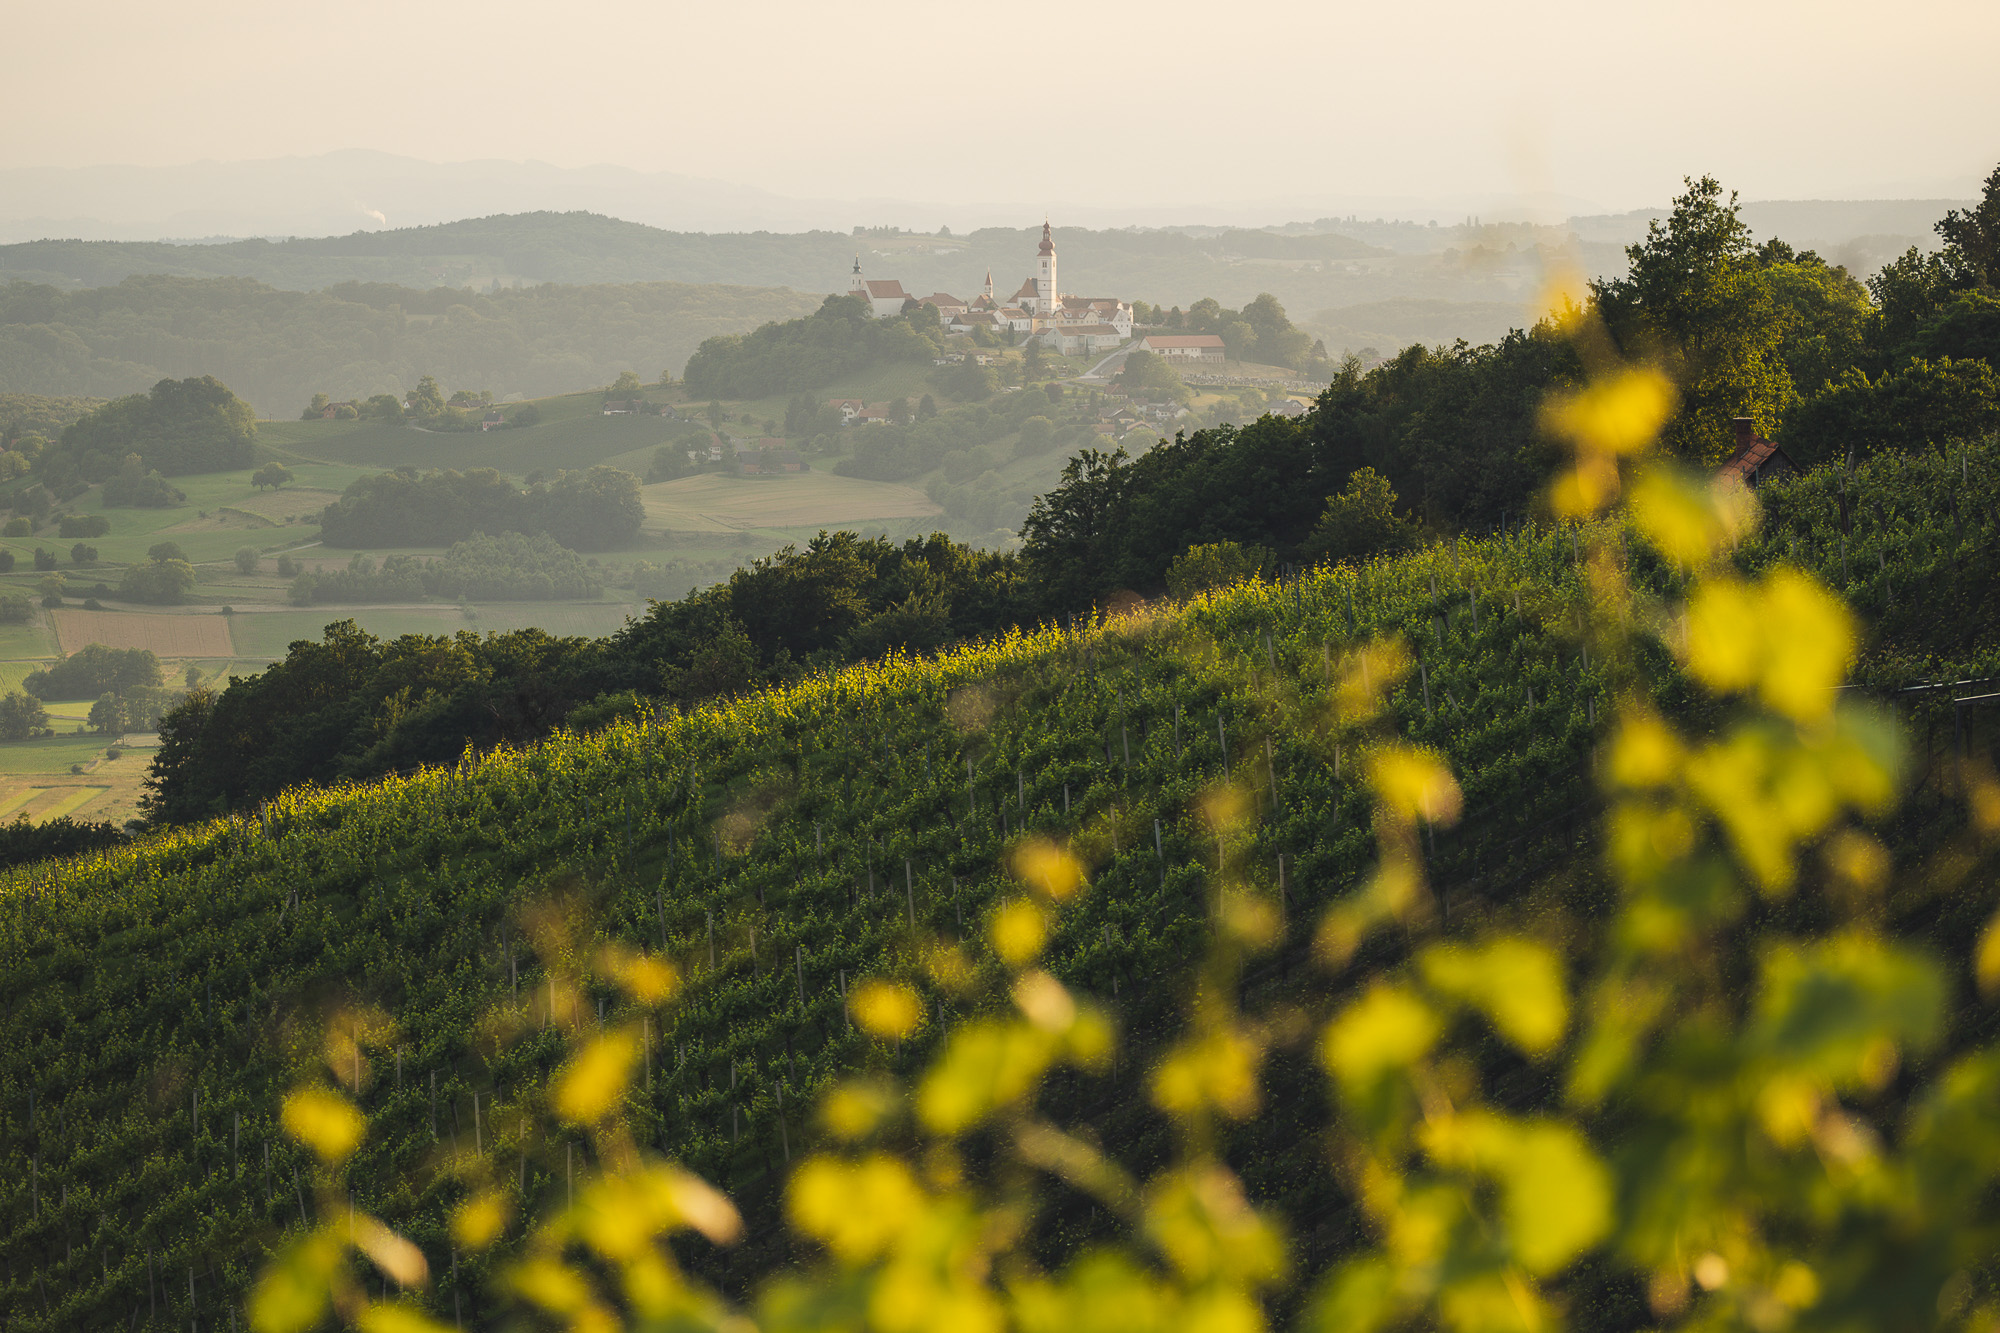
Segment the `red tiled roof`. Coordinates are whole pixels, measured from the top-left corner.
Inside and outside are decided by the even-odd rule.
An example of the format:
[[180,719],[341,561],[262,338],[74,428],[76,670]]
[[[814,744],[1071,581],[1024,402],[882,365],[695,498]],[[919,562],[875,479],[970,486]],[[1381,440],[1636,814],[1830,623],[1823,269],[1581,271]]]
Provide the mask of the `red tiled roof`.
[[886,299],[898,297],[910,299],[899,280],[864,280],[864,285],[870,297],[876,299]]
[[1144,341],[1148,347],[1219,348],[1225,345],[1219,335],[1149,335]]
[[1782,455],[1782,450],[1774,441],[1754,437],[1750,442],[1739,447],[1718,471],[1720,476],[1732,478],[1747,484],[1774,455]]

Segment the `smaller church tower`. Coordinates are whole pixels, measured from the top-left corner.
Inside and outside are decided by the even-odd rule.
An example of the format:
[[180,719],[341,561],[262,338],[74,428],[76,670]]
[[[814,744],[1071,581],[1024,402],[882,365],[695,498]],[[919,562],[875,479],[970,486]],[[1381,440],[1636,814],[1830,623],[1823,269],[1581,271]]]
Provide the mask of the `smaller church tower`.
[[868,293],[863,276],[858,252],[854,258],[850,281],[847,291],[847,295],[858,295],[866,298]]
[[1051,316],[1058,310],[1057,261],[1050,223],[1046,219],[1040,244],[1037,277],[1038,313]]
[[994,283],[990,267],[986,272],[984,284],[982,290],[982,296],[990,303],[994,297]]

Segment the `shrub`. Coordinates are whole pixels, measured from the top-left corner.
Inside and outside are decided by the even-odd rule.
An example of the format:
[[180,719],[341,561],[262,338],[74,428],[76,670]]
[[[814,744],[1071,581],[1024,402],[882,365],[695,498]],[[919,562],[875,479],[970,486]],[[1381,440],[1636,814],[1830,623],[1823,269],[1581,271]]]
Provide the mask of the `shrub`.
[[65,515],[59,521],[59,536],[63,538],[90,538],[104,536],[111,531],[109,518],[101,514],[85,515]]
[[195,573],[188,561],[177,559],[155,559],[143,564],[136,564],[128,567],[121,582],[119,594],[122,599],[158,604],[178,604],[184,602],[195,585]]
[[25,516],[16,516],[8,521],[4,529],[4,536],[11,538],[27,537],[33,534],[34,528],[33,522]]

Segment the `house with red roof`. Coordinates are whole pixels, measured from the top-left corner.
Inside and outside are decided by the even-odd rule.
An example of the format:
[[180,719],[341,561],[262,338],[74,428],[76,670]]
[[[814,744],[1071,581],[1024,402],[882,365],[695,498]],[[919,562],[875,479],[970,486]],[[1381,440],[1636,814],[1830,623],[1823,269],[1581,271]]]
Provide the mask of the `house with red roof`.
[[1779,445],[1756,434],[1753,418],[1739,417],[1733,419],[1737,448],[1718,470],[1718,478],[1736,481],[1753,490],[1764,481],[1798,475],[1801,470]]

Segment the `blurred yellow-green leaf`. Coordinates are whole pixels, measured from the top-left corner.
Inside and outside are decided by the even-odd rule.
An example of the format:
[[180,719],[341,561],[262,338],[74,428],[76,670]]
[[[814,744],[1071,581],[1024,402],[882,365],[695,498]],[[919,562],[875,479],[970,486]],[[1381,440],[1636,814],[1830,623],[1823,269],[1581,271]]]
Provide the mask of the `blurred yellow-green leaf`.
[[998,1108],[1024,1098],[1048,1068],[1058,1049],[1056,1037],[1030,1024],[987,1020],[963,1024],[952,1036],[942,1056],[933,1063],[919,1087],[917,1105],[919,1116],[934,1133],[957,1134],[979,1122]]
[[1385,1075],[1407,1069],[1426,1055],[1439,1035],[1440,1023],[1431,1009],[1409,989],[1378,981],[1358,1000],[1348,1006],[1325,1028],[1321,1056],[1350,1099],[1362,1100]]
[[1517,1264],[1540,1276],[1561,1268],[1603,1239],[1612,1225],[1614,1196],[1610,1173],[1573,1126],[1547,1119],[1518,1120],[1485,1111],[1471,1111],[1427,1122],[1424,1132],[1425,1147],[1440,1164],[1485,1174],[1499,1183],[1506,1244]]
[[288,1095],[281,1111],[281,1122],[286,1132],[312,1150],[324,1163],[333,1164],[346,1160],[359,1144],[367,1126],[362,1113],[343,1097],[324,1088],[304,1088]]
[[341,1263],[343,1248],[338,1238],[327,1231],[315,1231],[285,1246],[264,1270],[250,1294],[247,1313],[253,1333],[302,1333],[319,1325],[330,1305],[332,1281]]
[[905,1229],[915,1222],[926,1206],[924,1193],[907,1167],[897,1158],[884,1154],[874,1154],[851,1163],[822,1155],[810,1159],[793,1174],[787,1193],[787,1210],[793,1225],[850,1264],[866,1263],[882,1255]]
[[922,1018],[923,1012],[921,1000],[914,990],[905,985],[881,979],[871,979],[856,985],[849,999],[849,1007],[857,1025],[872,1035],[892,1040],[900,1040],[915,1030]]
[[1568,1024],[1568,1000],[1561,962],[1555,951],[1537,941],[1505,936],[1474,946],[1443,944],[1430,946],[1420,955],[1420,970],[1427,985],[1435,992],[1474,1006],[1486,1014],[1500,1034],[1528,1055],[1547,1055],[1562,1039]]
[[498,1238],[506,1226],[511,1209],[510,1196],[497,1189],[486,1189],[463,1201],[453,1211],[451,1219],[452,1236],[460,1248],[470,1252],[478,1252],[488,1247]]
[[613,1029],[593,1037],[559,1072],[555,1081],[554,1098],[556,1109],[564,1119],[577,1124],[594,1124],[614,1109],[629,1083],[631,1070],[640,1053],[637,1036],[625,1030]]
[[1008,966],[1016,968],[1023,967],[1039,955],[1046,942],[1050,924],[1047,913],[1039,904],[1027,899],[1017,899],[1002,906],[993,916],[989,932],[995,951]]

